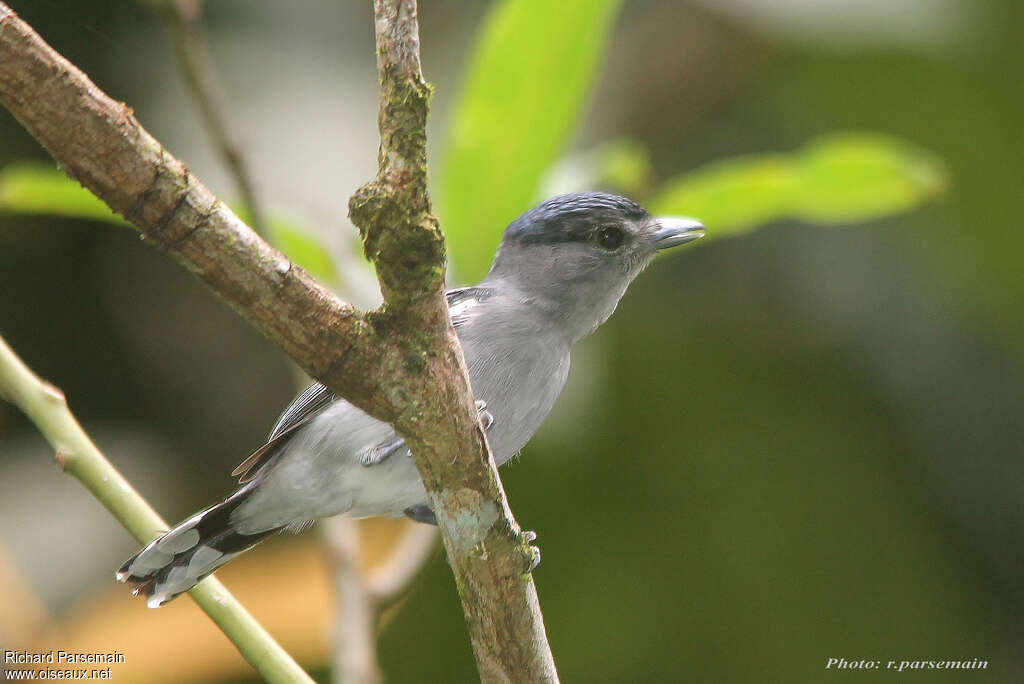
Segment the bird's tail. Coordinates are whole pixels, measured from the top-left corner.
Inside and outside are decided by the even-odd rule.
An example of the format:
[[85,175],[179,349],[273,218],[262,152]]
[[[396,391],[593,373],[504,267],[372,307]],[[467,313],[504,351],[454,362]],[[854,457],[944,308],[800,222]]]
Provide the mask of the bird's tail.
[[190,589],[202,579],[239,554],[251,548],[267,537],[283,529],[279,527],[250,534],[240,533],[231,522],[231,513],[245,501],[248,488],[243,488],[222,502],[204,510],[187,519],[151,542],[123,564],[116,574],[117,580],[133,584],[132,594],[147,596],[147,606],[156,608]]

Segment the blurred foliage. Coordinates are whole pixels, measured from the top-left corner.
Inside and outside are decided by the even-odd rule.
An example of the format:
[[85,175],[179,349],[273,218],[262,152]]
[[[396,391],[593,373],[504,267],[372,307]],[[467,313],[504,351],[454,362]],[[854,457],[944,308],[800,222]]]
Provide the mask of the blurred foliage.
[[[740,234],[770,222],[773,229],[683,252],[640,277],[609,322],[577,352],[567,393],[546,426],[502,476],[521,522],[539,531],[545,558],[536,576],[552,645],[565,681],[820,681],[827,658],[985,658],[988,672],[928,672],[929,682],[1023,681],[1018,639],[1024,627],[1022,482],[1024,317],[1018,304],[1024,290],[1017,197],[1024,173],[1018,134],[1024,100],[1012,77],[1024,66],[1024,5],[1016,0],[979,1],[956,42],[925,49],[803,46],[695,12],[690,3],[636,2],[621,15],[622,30],[605,43],[618,3],[573,3],[574,19],[564,20],[557,3],[494,2],[466,68],[447,151],[435,171],[435,194],[456,271],[466,281],[484,272],[501,228],[544,193],[594,187],[616,189],[646,200],[651,210],[696,215],[710,225],[709,237]],[[269,415],[283,398],[262,386],[271,361],[253,362],[254,341],[225,341],[231,315],[202,310],[203,293],[129,237],[34,219],[6,230],[0,321],[96,419],[139,422],[185,443],[176,462],[182,485],[155,477],[151,489],[179,491],[183,515],[226,481],[211,475],[218,448],[236,462],[238,410],[254,404]],[[438,558],[380,637],[382,665],[390,681],[470,681],[476,673],[450,571]],[[611,96],[625,113],[603,128],[623,137],[603,144],[575,130],[603,52],[629,79]],[[289,599],[264,587],[286,587],[304,565],[284,562],[274,577],[254,578],[256,589],[285,606]],[[31,188],[13,193],[27,214],[49,200]],[[183,652],[161,641],[146,652],[160,667]],[[133,633],[103,639],[143,643],[150,627],[132,622]],[[298,609],[266,623],[285,636]],[[876,219],[864,232],[817,227]],[[314,642],[323,635],[308,622],[291,634]],[[558,49],[581,55],[566,65],[546,63]],[[563,158],[578,134],[591,151]],[[150,292],[159,286],[176,297],[168,308]],[[860,672],[857,679],[892,681],[891,673]],[[438,26],[430,41],[461,39]],[[229,5],[223,22],[236,31],[237,15]],[[112,390],[99,389],[113,372],[120,380]],[[950,183],[942,204],[927,202]],[[886,132],[835,136],[844,129]],[[320,78],[337,88],[334,69]]]
[[[438,182],[438,209],[454,265],[464,280],[476,280],[487,271],[493,252],[494,233],[537,200],[542,187],[549,193],[610,187],[638,199],[647,194],[653,174],[649,155],[641,143],[626,139],[611,141],[583,154],[555,164],[577,126],[581,107],[605,46],[607,27],[617,8],[616,2],[554,3],[511,0],[495,5],[478,38],[459,99]],[[712,238],[743,232],[788,217],[820,224],[860,222],[911,209],[945,189],[947,173],[943,163],[933,154],[892,137],[865,133],[827,136],[791,155],[764,155],[724,161],[669,179],[648,204],[654,213],[692,215],[704,221]]]
[[[596,73],[619,2],[610,0],[547,3],[536,0],[507,0],[494,5],[480,33],[458,103],[438,183],[438,208],[453,263],[463,280],[478,280],[490,266],[495,235],[481,227],[499,230],[536,200],[542,188],[554,193],[608,187],[640,199],[648,193],[654,172],[645,146],[629,139],[614,140],[556,164],[578,124],[583,104]],[[947,169],[934,154],[892,137],[865,132],[828,135],[789,155],[767,154],[724,160],[669,179],[647,204],[654,214],[685,214],[697,217],[707,225],[709,239],[738,234],[788,217],[822,225],[860,222],[911,209],[942,191],[947,183]],[[49,167],[19,164],[0,171],[0,211],[39,213],[122,222],[94,196]],[[272,241],[307,271],[330,284],[336,282],[332,257],[307,229],[279,220],[271,220]]]
[[[50,165],[35,163],[14,163],[0,170],[0,211],[15,214],[39,214],[107,222],[119,225],[127,225],[123,218],[113,212],[91,192]],[[336,278],[333,260],[323,245],[305,229],[289,221],[274,216],[269,224],[271,242],[288,255],[290,259],[326,284],[333,284]],[[241,219],[246,220],[245,212],[236,210]]]
[[657,215],[683,213],[699,217],[708,228],[707,238],[716,238],[745,232],[765,224],[789,218],[822,225],[862,222],[909,210],[940,193],[947,185],[947,172],[943,163],[933,154],[891,137],[874,134],[834,134],[809,144],[791,155],[771,154],[724,160],[669,180],[649,203],[649,209]]
[[272,216],[268,225],[270,232],[269,241],[285,253],[292,260],[325,284],[332,285],[336,284],[337,272],[333,259],[322,243],[312,236],[309,231],[296,224]]
[[506,0],[493,5],[475,42],[436,179],[437,211],[448,240],[449,255],[462,279],[473,282],[485,274],[494,252],[495,235],[486,231],[507,225],[536,199],[543,175],[565,151],[570,137],[575,130],[607,43],[609,32],[621,0]]
[[[891,137],[864,133],[828,135],[788,155],[776,154],[755,155],[720,161],[668,180],[647,204],[654,215],[688,214],[700,218],[708,228],[708,236],[697,245],[716,238],[740,234],[790,217],[819,225],[859,223],[912,209],[943,191],[949,182],[946,166],[933,154]],[[17,164],[0,171],[0,212],[49,214],[65,217],[124,223],[97,198],[57,170],[44,165]],[[635,197],[643,195],[653,173],[645,147],[634,141],[617,140],[560,163],[549,173],[546,187],[553,192],[568,192],[597,187],[612,188]],[[304,228],[275,218],[270,225],[272,242],[313,275],[329,284],[335,283],[335,265],[324,247]],[[458,263],[479,272],[490,263],[491,235],[480,230],[449,237],[450,250],[466,256]]]
[[611,189],[643,203],[650,191],[654,173],[649,152],[640,141],[623,138],[605,142],[585,152],[574,154],[562,160],[551,169],[543,181],[543,195],[548,196],[597,188]]
[[116,215],[100,200],[88,190],[72,180],[51,164],[27,163],[14,163],[0,170],[0,211],[19,214],[43,214],[71,218],[88,219],[123,224],[123,219]]
[[[503,227],[537,200],[542,187],[555,192],[610,186],[635,197],[642,196],[652,177],[649,156],[643,146],[629,139],[610,142],[578,158],[556,165],[574,130],[606,44],[609,26],[619,5],[616,1],[549,3],[532,0],[510,0],[495,4],[478,37],[458,100],[437,183],[438,210],[454,266],[464,280],[475,281],[486,272],[493,254],[493,231]],[[790,156],[770,155],[725,161],[669,180],[648,207],[656,213],[686,213],[704,220],[713,238],[791,217],[822,224],[863,221],[909,209],[943,190],[947,172],[936,156],[890,137],[866,133],[827,137]]]
[[[910,210],[944,192],[949,182],[946,164],[934,154],[894,137],[867,133],[838,133],[825,136],[788,155],[772,153],[746,156],[718,161],[666,180],[645,203],[653,215],[689,215],[699,218],[708,228],[707,237],[694,246],[705,245],[712,239],[740,234],[784,219],[797,219],[815,225],[848,224],[869,221]],[[564,160],[551,171],[544,185],[549,194],[605,188],[640,199],[650,196],[653,174],[649,153],[640,142],[621,138]]]
[[334,261],[323,245],[309,236],[309,232],[294,224],[271,218],[269,223],[270,233],[270,242],[287,255],[290,259],[304,268],[315,277],[328,285],[334,284],[336,278]]

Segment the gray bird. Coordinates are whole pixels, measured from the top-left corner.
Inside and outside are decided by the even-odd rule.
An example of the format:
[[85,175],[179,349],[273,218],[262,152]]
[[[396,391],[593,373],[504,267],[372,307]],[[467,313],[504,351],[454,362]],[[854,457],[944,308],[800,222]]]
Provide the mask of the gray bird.
[[[492,452],[499,467],[520,451],[541,425],[562,390],[569,371],[571,346],[610,317],[629,284],[659,251],[703,237],[703,226],[689,218],[652,218],[639,204],[625,197],[589,192],[554,196],[508,225],[489,273],[480,284],[447,292],[450,315],[460,340]],[[143,548],[119,569],[116,579],[134,584],[133,594],[146,594],[149,607],[157,607],[193,587],[199,580],[270,535],[286,529],[299,531],[315,519],[344,514],[354,517],[406,515],[416,521],[437,524],[421,480],[406,445],[390,426],[369,416],[317,382],[295,399],[278,420],[265,443],[234,471],[242,486],[225,500],[190,517]]]

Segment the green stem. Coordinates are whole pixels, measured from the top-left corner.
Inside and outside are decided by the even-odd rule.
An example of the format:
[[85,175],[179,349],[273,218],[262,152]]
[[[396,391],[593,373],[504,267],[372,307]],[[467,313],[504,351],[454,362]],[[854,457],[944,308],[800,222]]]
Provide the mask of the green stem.
[[[145,543],[169,527],[162,519],[106,459],[84,431],[68,408],[64,395],[59,389],[37,377],[0,337],[0,395],[22,410],[54,448],[57,465],[64,471],[76,477],[139,542]],[[233,642],[246,660],[269,682],[292,683],[313,681],[238,602],[218,580],[209,576],[189,592],[198,605]]]

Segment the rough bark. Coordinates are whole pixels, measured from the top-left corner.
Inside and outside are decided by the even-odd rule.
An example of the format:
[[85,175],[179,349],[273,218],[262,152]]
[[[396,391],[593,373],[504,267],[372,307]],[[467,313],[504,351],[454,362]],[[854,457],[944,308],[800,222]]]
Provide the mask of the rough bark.
[[444,293],[444,242],[426,194],[425,124],[430,90],[421,77],[415,0],[374,0],[381,93],[379,175],[352,198],[349,209],[364,238],[364,248],[377,270],[385,303],[381,310],[363,314],[341,301],[262,240],[140,126],[129,106],[111,99],[0,2],[0,100],[66,171],[202,280],[310,373],[371,415],[394,425],[410,446],[438,519],[458,587],[483,681],[557,681],[531,574],[534,552],[513,520],[478,418],[462,354],[448,316]]
[[419,55],[417,4],[415,0],[374,0],[378,70],[381,85],[379,123],[381,142],[377,180],[362,187],[350,201],[350,216],[363,234],[365,252],[375,265],[386,304],[383,314],[409,335],[427,385],[415,393],[413,417],[418,424],[408,424],[400,417],[394,425],[407,439],[435,510],[461,598],[482,680],[487,681],[557,681],[531,574],[535,555],[512,516],[476,412],[464,360],[448,316],[444,292],[444,242],[427,196],[426,121],[431,90],[422,77]]

